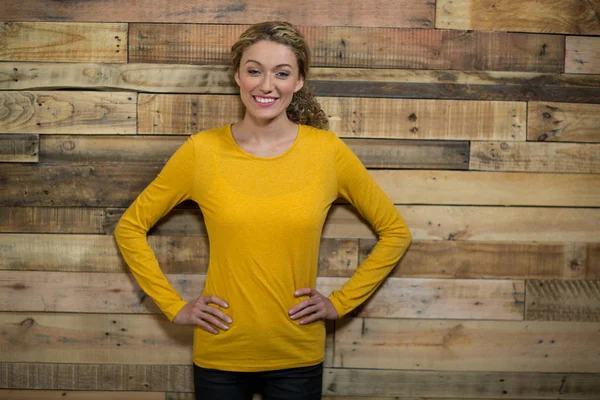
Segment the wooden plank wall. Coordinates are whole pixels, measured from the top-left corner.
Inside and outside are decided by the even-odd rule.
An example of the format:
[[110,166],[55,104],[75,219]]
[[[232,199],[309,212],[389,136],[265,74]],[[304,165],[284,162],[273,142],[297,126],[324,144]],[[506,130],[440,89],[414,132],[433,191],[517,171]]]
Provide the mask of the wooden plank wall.
[[[101,1],[5,0],[0,3],[0,367],[0,399],[192,399],[191,328],[169,324],[134,282],[117,250],[112,233],[119,216],[189,134],[236,120],[243,112],[226,65],[229,47],[249,23],[282,18],[299,25],[315,51],[312,82],[334,130],[361,158],[407,220],[415,237],[411,248],[378,293],[346,319],[329,324],[324,392],[325,398],[386,399],[599,399],[600,391],[600,5],[589,0],[484,0],[347,0],[261,1],[107,0]],[[186,203],[165,217],[148,237],[168,277],[185,298],[192,298],[202,290],[208,257],[207,238],[200,211]],[[340,286],[372,248],[375,238],[369,227],[345,204],[334,205],[323,232],[318,288],[326,293]]]

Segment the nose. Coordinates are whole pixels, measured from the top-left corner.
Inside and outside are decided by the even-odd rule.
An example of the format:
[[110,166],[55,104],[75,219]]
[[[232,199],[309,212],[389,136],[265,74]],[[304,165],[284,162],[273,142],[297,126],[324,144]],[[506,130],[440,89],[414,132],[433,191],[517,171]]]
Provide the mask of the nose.
[[260,90],[264,93],[268,93],[272,91],[272,83],[273,83],[271,75],[267,73],[268,74],[264,74],[259,86]]

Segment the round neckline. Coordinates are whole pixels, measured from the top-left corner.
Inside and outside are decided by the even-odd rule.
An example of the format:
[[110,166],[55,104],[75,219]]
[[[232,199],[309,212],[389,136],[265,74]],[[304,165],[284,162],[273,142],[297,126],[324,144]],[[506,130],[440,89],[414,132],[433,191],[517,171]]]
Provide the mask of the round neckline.
[[236,141],[233,135],[232,128],[233,122],[228,125],[228,136],[231,141],[233,145],[236,149],[247,157],[259,160],[265,161],[269,161],[276,160],[283,157],[292,151],[299,141],[301,130],[302,125],[298,123],[297,133],[293,143],[282,153],[276,156],[270,157],[264,157],[258,156],[248,152],[241,147]]

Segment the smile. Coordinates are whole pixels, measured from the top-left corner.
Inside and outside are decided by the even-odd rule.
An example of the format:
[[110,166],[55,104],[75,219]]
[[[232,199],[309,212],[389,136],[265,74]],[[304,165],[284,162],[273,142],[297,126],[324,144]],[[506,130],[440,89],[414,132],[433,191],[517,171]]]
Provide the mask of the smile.
[[274,103],[277,99],[276,98],[268,97],[263,97],[253,96],[254,100],[261,105],[270,105]]

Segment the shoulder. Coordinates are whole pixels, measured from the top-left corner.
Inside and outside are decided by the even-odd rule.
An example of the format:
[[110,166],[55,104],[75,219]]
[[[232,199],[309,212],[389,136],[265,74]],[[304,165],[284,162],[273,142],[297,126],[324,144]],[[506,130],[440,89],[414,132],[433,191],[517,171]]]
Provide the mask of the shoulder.
[[323,145],[330,146],[335,146],[342,142],[339,138],[333,131],[325,130],[306,125],[300,125],[301,129],[303,133],[304,137],[311,141],[317,142]]
[[229,124],[223,126],[201,131],[191,135],[190,140],[194,143],[204,142],[205,143],[212,141],[222,140],[228,132],[230,126]]

